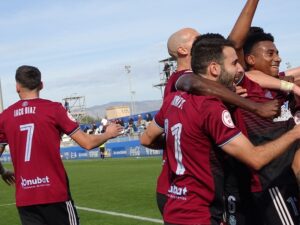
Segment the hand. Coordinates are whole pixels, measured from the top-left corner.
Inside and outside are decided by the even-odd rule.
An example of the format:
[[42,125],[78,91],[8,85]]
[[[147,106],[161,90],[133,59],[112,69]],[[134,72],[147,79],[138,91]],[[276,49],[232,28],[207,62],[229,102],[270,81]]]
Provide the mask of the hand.
[[15,177],[13,172],[8,170],[5,170],[3,174],[2,175],[1,174],[2,178],[6,184],[10,185],[14,185],[15,183]]
[[118,136],[122,134],[123,134],[123,132],[124,128],[120,125],[118,124],[112,123],[108,125],[105,132],[110,138],[113,138]]
[[258,105],[255,112],[258,115],[264,118],[273,118],[279,115],[281,107],[278,100],[274,100],[263,103],[257,103]]
[[240,86],[236,86],[235,89],[236,94],[240,95],[242,97],[247,97],[248,96],[247,93],[247,89],[245,89]]

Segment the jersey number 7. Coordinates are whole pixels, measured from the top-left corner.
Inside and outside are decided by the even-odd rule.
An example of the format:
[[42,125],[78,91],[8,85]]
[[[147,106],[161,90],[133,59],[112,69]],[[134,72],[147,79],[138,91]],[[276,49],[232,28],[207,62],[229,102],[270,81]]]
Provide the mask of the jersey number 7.
[[29,124],[20,125],[20,131],[27,131],[26,143],[25,152],[25,157],[24,161],[27,162],[31,161],[30,160],[32,144],[32,140],[34,131],[34,125],[33,123],[29,123]]

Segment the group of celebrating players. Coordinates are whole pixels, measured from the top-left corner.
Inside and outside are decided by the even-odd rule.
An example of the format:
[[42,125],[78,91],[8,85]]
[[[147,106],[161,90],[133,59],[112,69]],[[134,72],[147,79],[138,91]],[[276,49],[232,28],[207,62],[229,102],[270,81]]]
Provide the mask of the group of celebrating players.
[[[184,28],[172,34],[168,40],[168,52],[177,62],[177,69],[170,77],[166,85],[163,105],[141,138],[141,144],[151,148],[164,148],[162,170],[157,182],[157,202],[166,225],[199,225],[206,224],[218,225],[222,224],[281,225],[299,224],[299,197],[300,175],[299,128],[298,97],[300,92],[297,83],[300,72],[299,68],[278,72],[281,60],[272,35],[259,27],[250,27],[259,0],[248,0],[228,38],[213,33],[201,34],[191,28]],[[163,147],[161,144],[163,138],[165,142]]]
[[[227,39],[216,33],[200,34],[192,28],[184,28],[172,34],[168,40],[168,52],[177,62],[177,69],[170,77],[166,85],[162,107],[140,138],[141,144],[151,148],[164,148],[162,170],[157,182],[157,204],[166,225],[218,225],[222,224],[235,225],[291,225],[300,223],[299,206],[300,164],[299,140],[300,136],[300,117],[298,112],[300,89],[297,85],[300,75],[300,67],[279,73],[280,58],[272,35],[259,27],[250,27],[259,0],[248,0]],[[70,192],[67,175],[60,157],[60,141],[61,133],[67,134],[83,148],[90,150],[121,134],[123,128],[116,124],[110,124],[102,135],[90,135],[81,131],[78,124],[60,103],[39,98],[39,94],[43,87],[40,71],[36,67],[24,65],[18,68],[15,76],[17,93],[21,99],[0,113],[0,135],[1,153],[9,145],[14,169],[14,173],[7,170],[0,164],[0,175],[9,184],[16,183],[16,204],[22,225],[78,225],[79,219]]]

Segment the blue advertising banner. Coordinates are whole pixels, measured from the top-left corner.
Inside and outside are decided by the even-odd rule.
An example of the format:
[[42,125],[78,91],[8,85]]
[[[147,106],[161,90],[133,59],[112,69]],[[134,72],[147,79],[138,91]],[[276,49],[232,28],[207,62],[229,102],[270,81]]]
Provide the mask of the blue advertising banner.
[[0,159],[1,162],[11,162],[11,157],[9,152],[8,151],[4,151]]
[[162,150],[155,150],[147,148],[141,145],[139,140],[131,140],[133,141],[121,142],[107,143],[105,146],[107,152],[107,156],[110,157],[114,158],[131,157],[138,157],[151,156],[155,156],[162,155]]
[[[162,154],[162,150],[156,150],[150,149],[140,145],[139,140],[133,140],[129,141],[120,142],[106,143],[105,146],[105,157],[117,158],[132,157],[158,156]],[[100,152],[98,148],[88,151],[84,149],[79,146],[70,146],[68,147],[62,147],[60,150],[61,158],[64,160],[72,160],[91,159],[100,158]],[[11,162],[10,152],[6,151],[1,155],[0,161],[5,162]]]

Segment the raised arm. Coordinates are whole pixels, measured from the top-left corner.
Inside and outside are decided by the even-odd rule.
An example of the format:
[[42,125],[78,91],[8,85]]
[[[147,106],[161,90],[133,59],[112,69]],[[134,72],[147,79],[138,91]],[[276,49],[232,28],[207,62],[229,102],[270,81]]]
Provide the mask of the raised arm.
[[110,124],[106,129],[106,130],[103,134],[97,135],[91,135],[84,132],[80,130],[76,131],[75,133],[71,135],[71,138],[83,148],[87,149],[85,150],[90,150],[95,148],[101,145],[107,141],[108,140],[115,137],[119,136],[123,130],[123,128],[121,125],[117,124]]
[[279,138],[265,144],[257,146],[253,146],[251,142],[242,134],[232,140],[228,143],[222,146],[222,149],[227,153],[246,164],[252,168],[258,170],[285,152],[291,144],[295,141],[300,138],[300,126],[298,125],[291,130],[284,134]]
[[257,7],[259,0],[247,0],[246,4],[240,14],[230,34],[229,33],[228,39],[232,40],[234,42],[238,57],[239,57],[239,61],[243,67],[245,65],[244,60],[243,47],[250,27]]
[[214,81],[209,80],[200,76],[192,74],[188,74],[179,78],[176,84],[176,88],[196,95],[208,95],[217,97],[223,101],[230,104],[235,105],[246,110],[254,113],[262,117],[268,118],[273,117],[279,113],[279,104],[277,100],[270,101],[266,103],[262,104],[263,103],[257,103],[247,99],[241,97],[220,84]]

